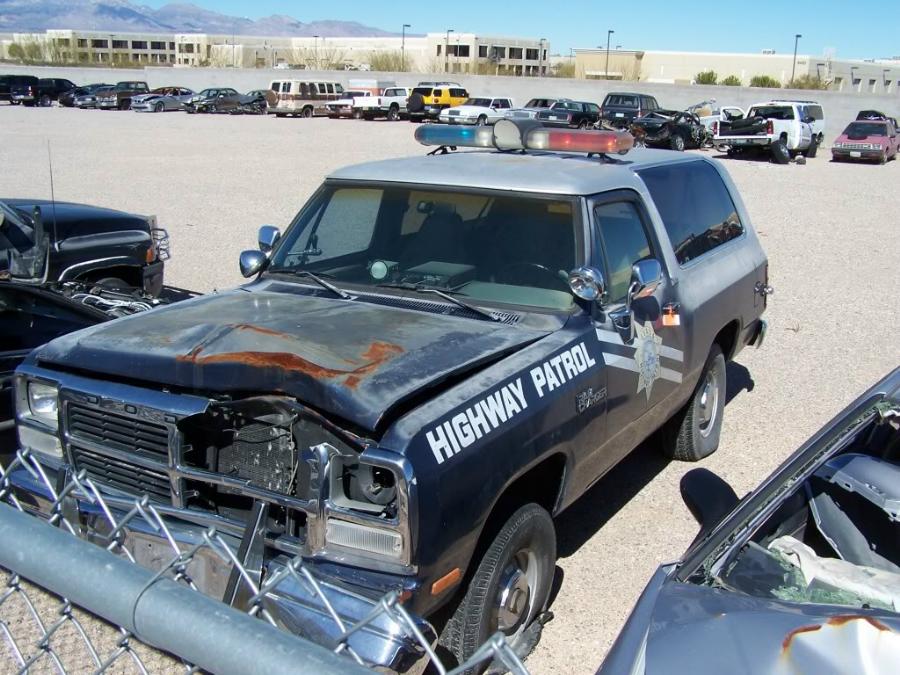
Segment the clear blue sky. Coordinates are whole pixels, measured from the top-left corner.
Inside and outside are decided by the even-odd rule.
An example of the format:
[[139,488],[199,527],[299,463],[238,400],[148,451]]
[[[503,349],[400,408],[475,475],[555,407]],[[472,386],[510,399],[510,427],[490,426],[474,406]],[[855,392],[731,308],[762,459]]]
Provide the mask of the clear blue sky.
[[[860,58],[900,56],[900,5],[890,0],[819,0],[815,2],[791,2],[767,0],[646,0],[607,2],[528,0],[485,1],[481,0],[440,0],[385,2],[381,0],[345,0],[333,3],[291,2],[280,0],[187,0],[204,8],[253,19],[274,14],[286,14],[304,22],[327,19],[350,20],[399,33],[402,23],[411,23],[413,33],[441,32],[449,28],[462,32],[549,38],[554,53],[568,53],[569,48],[605,46],[607,30],[613,28],[612,46],[621,45],[624,49],[757,52],[768,47],[782,53],[792,53],[795,33],[802,33],[798,52],[820,56],[825,48],[835,48],[837,58]],[[138,0],[139,4],[161,7],[167,0]],[[855,18],[857,30],[850,30]]]

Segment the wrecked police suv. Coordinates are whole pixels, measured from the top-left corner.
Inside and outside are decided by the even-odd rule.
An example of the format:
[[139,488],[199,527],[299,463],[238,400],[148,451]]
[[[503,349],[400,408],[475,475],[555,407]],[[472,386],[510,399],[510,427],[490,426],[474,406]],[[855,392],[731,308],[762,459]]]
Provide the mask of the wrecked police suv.
[[[257,576],[277,573],[293,555],[302,555],[347,622],[360,619],[386,590],[396,590],[414,614],[437,623],[438,609],[448,609],[440,640],[461,662],[498,629],[522,655],[536,642],[551,588],[556,551],[553,518],[645,438],[662,427],[670,456],[694,461],[717,449],[725,401],[725,361],[766,333],[767,261],[735,188],[720,165],[700,157],[644,149],[628,152],[633,138],[622,132],[572,131],[502,120],[493,127],[421,126],[415,136],[435,150],[430,155],[346,167],[330,176],[282,235],[271,225],[260,229],[260,250],[243,252],[239,263],[250,284],[66,335],[37,350],[17,371],[19,439],[53,472],[83,471],[112,499],[145,492],[171,520],[172,535],[188,538],[211,524],[235,538]],[[411,667],[422,651],[401,632],[369,627],[352,635],[349,645],[371,663],[400,671]],[[327,642],[337,629],[300,585],[273,598],[269,610],[285,625]],[[13,474],[23,502],[45,511],[47,496],[29,474]],[[206,590],[222,597],[225,579],[210,573]],[[450,146],[483,150],[450,152]]]
[[682,673],[855,673],[869,675],[896,673],[900,658],[900,369],[895,370],[854,402],[818,432],[755,490],[739,501],[731,486],[706,469],[694,469],[683,477],[680,491],[702,530],[680,562],[662,566],[649,583],[599,671],[602,675],[653,672]]

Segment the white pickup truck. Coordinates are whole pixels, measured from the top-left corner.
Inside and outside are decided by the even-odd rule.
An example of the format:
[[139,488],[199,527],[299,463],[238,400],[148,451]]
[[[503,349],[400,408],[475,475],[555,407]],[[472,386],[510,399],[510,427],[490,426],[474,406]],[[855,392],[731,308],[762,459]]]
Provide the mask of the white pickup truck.
[[372,99],[376,98],[371,91],[363,90],[349,90],[344,92],[343,97],[339,99],[326,104],[327,113],[329,118],[336,119],[342,117],[351,117],[355,119],[359,119],[363,116],[355,106],[356,102],[365,99]]
[[774,163],[787,164],[793,156],[801,153],[810,158],[815,156],[824,136],[824,113],[820,104],[810,101],[792,101],[778,100],[752,105],[743,119],[713,122],[713,145],[719,149],[726,149],[729,156],[734,156],[751,149],[760,149],[771,153]]
[[399,120],[401,116],[407,114],[407,101],[412,89],[404,87],[389,87],[384,89],[381,95],[356,99],[353,105],[354,117],[359,117],[369,120],[379,117],[383,117],[391,121]]

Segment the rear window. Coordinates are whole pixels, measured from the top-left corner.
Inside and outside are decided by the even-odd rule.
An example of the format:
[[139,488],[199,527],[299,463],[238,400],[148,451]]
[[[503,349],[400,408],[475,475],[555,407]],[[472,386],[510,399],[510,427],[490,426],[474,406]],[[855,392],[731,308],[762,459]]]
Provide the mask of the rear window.
[[432,89],[429,87],[417,87],[413,89],[413,93],[422,95],[426,97],[431,96]]
[[731,196],[720,175],[714,167],[703,161],[667,165],[642,170],[637,172],[646,185],[660,214],[679,263],[684,264],[743,234],[744,229]]
[[468,97],[468,92],[464,89],[454,89],[450,88],[450,97]]
[[824,115],[822,107],[819,105],[807,105],[806,108],[807,113],[816,120],[820,120],[824,119]]
[[638,108],[638,101],[637,97],[632,95],[610,94],[606,98],[604,105],[628,107]]
[[762,117],[767,119],[782,120],[791,120],[795,119],[793,107],[789,106],[760,106],[749,109],[748,118],[756,116]]

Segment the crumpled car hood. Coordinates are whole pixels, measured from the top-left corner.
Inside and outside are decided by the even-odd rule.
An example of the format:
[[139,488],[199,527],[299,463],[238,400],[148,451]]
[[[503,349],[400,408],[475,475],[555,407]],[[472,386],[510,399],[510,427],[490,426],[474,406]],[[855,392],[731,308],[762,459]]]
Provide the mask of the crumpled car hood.
[[780,603],[687,584],[668,582],[657,600],[646,644],[646,672],[696,673],[766,673],[787,675],[797,673],[856,673],[868,675],[894,673],[900,658],[900,617],[891,613],[864,612],[848,607]]
[[317,409],[374,431],[390,407],[445,379],[541,338],[547,331],[367,303],[260,290],[238,289],[224,293],[208,295],[142,315],[135,315],[58,338],[37,352],[35,358],[42,364],[88,369],[97,373],[179,387],[204,393],[283,393]]

